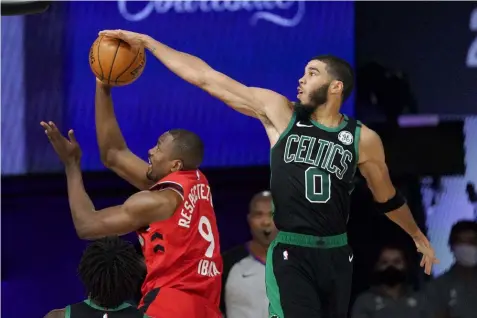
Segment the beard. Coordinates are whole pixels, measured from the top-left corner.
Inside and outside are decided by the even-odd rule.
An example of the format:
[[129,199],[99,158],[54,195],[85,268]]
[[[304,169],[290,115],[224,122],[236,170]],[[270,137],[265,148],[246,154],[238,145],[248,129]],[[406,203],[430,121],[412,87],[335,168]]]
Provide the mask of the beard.
[[299,103],[295,104],[294,108],[296,113],[297,120],[308,120],[314,112],[320,105],[325,104],[328,100],[327,94],[330,83],[327,84],[325,84],[311,93],[310,95],[310,99],[309,103],[305,104]]
[[158,181],[153,172],[153,170],[151,166],[146,173],[146,178],[151,181],[155,182]]

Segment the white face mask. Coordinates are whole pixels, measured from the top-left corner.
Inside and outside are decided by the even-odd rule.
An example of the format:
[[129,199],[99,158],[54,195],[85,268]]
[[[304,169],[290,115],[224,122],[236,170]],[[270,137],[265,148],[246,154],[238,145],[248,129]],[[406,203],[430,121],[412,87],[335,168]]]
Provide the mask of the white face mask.
[[477,246],[476,246],[469,244],[458,244],[453,247],[453,252],[457,263],[463,266],[468,267],[473,267],[477,265]]

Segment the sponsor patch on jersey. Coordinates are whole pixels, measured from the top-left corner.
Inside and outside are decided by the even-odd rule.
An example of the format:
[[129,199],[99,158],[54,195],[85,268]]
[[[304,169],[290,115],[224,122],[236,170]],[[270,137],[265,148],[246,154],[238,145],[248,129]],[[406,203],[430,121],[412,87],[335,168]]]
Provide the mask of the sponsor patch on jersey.
[[351,145],[353,142],[353,135],[348,131],[341,131],[338,135],[338,140],[344,144],[345,145]]

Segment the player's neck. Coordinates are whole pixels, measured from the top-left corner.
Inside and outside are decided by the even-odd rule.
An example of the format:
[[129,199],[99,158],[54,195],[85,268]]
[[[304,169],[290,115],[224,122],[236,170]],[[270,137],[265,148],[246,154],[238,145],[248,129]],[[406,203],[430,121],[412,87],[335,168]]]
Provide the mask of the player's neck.
[[248,247],[250,252],[253,256],[257,258],[264,263],[266,259],[266,256],[268,247],[265,247],[259,243],[253,240],[248,243]]
[[315,110],[311,116],[312,120],[313,120],[327,127],[338,127],[342,120],[342,115],[339,111],[341,106],[335,103],[328,102],[322,105],[321,105]]

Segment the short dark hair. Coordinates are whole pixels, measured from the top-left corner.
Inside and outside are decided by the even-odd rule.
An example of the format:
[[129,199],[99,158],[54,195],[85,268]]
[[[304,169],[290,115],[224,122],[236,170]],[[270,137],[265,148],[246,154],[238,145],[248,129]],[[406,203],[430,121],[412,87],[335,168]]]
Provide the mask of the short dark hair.
[[198,168],[202,162],[204,153],[204,146],[202,141],[198,135],[190,131],[183,129],[175,129],[168,132],[173,138],[174,146],[174,156],[182,160],[184,165],[184,170],[193,170]]
[[334,79],[343,82],[343,103],[350,96],[354,87],[354,72],[350,64],[343,59],[337,57],[332,55],[321,55],[312,58],[312,60],[318,60],[326,64],[327,66],[326,70]]
[[144,268],[140,257],[132,244],[116,236],[112,237],[106,237],[95,241],[86,248],[81,259],[78,269],[79,276],[86,289],[88,297],[98,305],[107,308],[114,308],[119,306],[125,302],[134,299],[135,293],[143,275]]
[[269,190],[265,190],[255,194],[252,198],[249,203],[249,212],[251,212],[253,210],[255,203],[261,200],[272,200],[271,192]]
[[408,252],[402,244],[395,242],[389,242],[384,245],[380,248],[376,262],[379,261],[379,260],[385,251],[399,251],[401,254],[406,265],[407,267],[411,263],[410,261]]
[[463,221],[459,221],[452,226],[449,238],[449,245],[453,245],[457,241],[458,235],[464,232],[471,231],[472,231],[477,234],[477,223],[476,221],[466,220],[461,220]]

